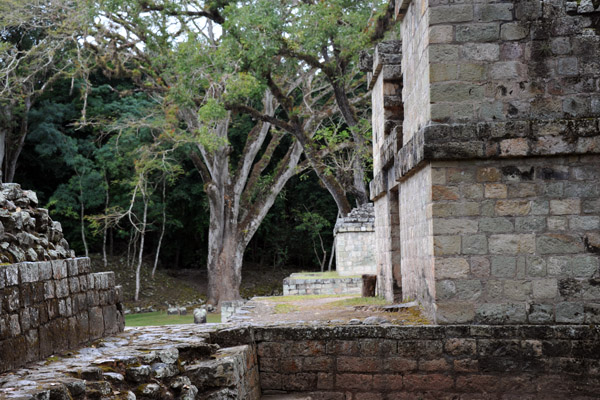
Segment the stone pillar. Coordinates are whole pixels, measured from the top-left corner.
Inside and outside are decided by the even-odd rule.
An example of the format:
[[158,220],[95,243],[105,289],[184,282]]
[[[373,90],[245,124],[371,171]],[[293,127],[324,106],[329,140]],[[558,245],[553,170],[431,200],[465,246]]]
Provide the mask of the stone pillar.
[[399,220],[398,186],[395,178],[394,161],[395,155],[402,142],[403,119],[404,115],[402,101],[401,49],[402,45],[400,41],[381,42],[376,48],[371,65],[364,63],[363,68],[368,69],[369,86],[372,90],[373,117],[374,178],[370,185],[371,198],[374,202],[375,220],[376,252],[375,259],[377,267],[377,294],[384,297],[389,301],[398,300],[401,290],[400,255]]

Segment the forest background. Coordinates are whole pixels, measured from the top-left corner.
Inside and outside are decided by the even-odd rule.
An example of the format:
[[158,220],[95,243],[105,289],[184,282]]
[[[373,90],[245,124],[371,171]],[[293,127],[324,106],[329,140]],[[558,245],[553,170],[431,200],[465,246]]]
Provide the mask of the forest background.
[[335,220],[355,206],[367,202],[371,158],[370,105],[365,73],[359,70],[359,51],[370,48],[390,32],[392,11],[387,1],[359,2],[348,0],[257,0],[239,1],[217,0],[51,0],[0,0],[0,151],[3,182],[15,182],[36,191],[40,201],[62,225],[67,239],[78,255],[100,252],[105,262],[117,253],[136,271],[136,300],[141,286],[139,270],[144,258],[156,269],[207,268],[209,281],[208,296],[212,303],[239,297],[242,264],[247,263],[274,268],[292,265],[303,271],[326,268],[331,253]]

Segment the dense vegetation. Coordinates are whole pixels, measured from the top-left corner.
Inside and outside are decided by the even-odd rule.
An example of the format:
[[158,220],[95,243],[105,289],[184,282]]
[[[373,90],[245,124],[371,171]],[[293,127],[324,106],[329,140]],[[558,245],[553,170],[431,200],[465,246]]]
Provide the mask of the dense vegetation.
[[271,266],[294,264],[300,269],[324,268],[331,250],[333,225],[337,216],[348,212],[353,204],[366,202],[370,157],[369,105],[365,77],[357,68],[358,52],[380,40],[391,23],[388,2],[262,0],[240,1],[223,0],[149,1],[145,0],[27,1],[0,0],[0,149],[4,181],[14,181],[37,192],[42,204],[63,224],[68,240],[78,253],[121,253],[138,271],[144,258],[163,268],[208,268],[210,302],[239,297],[242,261]]

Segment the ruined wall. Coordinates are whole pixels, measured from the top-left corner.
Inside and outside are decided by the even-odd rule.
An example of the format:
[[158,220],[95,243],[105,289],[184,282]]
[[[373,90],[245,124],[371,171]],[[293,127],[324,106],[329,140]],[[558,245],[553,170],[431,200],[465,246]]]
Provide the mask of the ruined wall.
[[584,117],[600,113],[600,89],[597,84],[600,48],[600,14],[590,1],[570,2],[561,0],[545,1],[532,0],[522,1],[471,1],[451,2],[430,0],[429,19],[430,100],[432,121],[448,123],[476,121],[495,121],[568,118]]
[[600,319],[600,204],[598,199],[600,195],[600,156],[591,155],[572,158],[561,157],[460,162],[435,162],[431,164],[439,178],[433,188],[432,214],[436,256],[435,271],[438,322],[474,321],[481,323],[598,323]]
[[91,273],[89,258],[73,258],[73,259],[38,262],[27,262],[0,266],[0,298],[2,302],[0,308],[0,372],[17,368],[29,362],[45,358],[57,352],[74,348],[88,342],[124,330],[124,320],[121,306],[122,296],[122,288],[115,285],[113,272]]
[[360,274],[375,274],[377,269],[375,259],[375,248],[374,215],[373,204],[369,203],[355,208],[346,216],[337,220],[334,230],[335,240],[336,266],[336,270],[340,275],[344,276]]
[[253,328],[253,337],[258,346],[258,360],[260,372],[260,384],[264,394],[287,392],[301,393],[321,399],[444,399],[449,398],[523,399],[589,399],[596,398],[600,385],[598,367],[600,354],[598,347],[599,332],[595,327],[585,326],[553,327],[520,326],[516,327],[481,326],[434,326],[414,327],[406,326],[382,327],[368,326],[346,327],[283,327]]
[[431,205],[431,192],[432,172],[430,166],[426,167],[416,172],[411,178],[400,185],[400,206],[401,214],[400,227],[402,270],[402,294],[405,300],[418,300],[423,306],[428,316],[435,315],[434,305],[435,295],[435,280],[433,264],[434,244],[432,238],[431,215],[430,211]]
[[349,276],[340,278],[307,278],[305,273],[293,274],[289,277],[284,279],[283,284],[283,295],[313,295],[352,294],[360,294],[362,290],[362,277],[353,277]]
[[[491,1],[397,0],[396,5],[402,33],[402,72],[403,139],[391,162],[374,169],[372,195],[383,204],[396,196],[396,186],[400,196],[401,268],[404,298],[417,298],[436,323],[594,323],[600,304],[596,288],[600,267],[596,247],[598,239],[598,211],[594,208],[600,177],[596,171],[600,152],[600,4],[588,1],[576,2],[559,0]],[[389,159],[387,148],[374,144],[374,157]],[[386,110],[384,79],[383,103],[374,90],[373,106]],[[384,127],[395,117],[384,112],[382,121],[373,120]],[[426,62],[428,74],[418,69],[421,62]],[[393,221],[389,213],[375,221]],[[431,235],[431,243],[414,239]],[[426,57],[416,49],[426,47]],[[423,182],[429,169],[431,181]],[[427,232],[424,218],[431,218]],[[384,288],[385,297],[390,299],[389,288]],[[421,24],[427,24],[427,32],[421,32]],[[430,256],[431,270],[424,260]],[[390,276],[386,269],[379,276]]]
[[429,31],[430,18],[429,7],[430,0],[412,0],[403,2],[408,4],[408,8],[402,20],[401,34],[402,38],[402,70],[404,77],[404,87],[402,93],[402,99],[404,103],[404,112],[407,117],[404,123],[402,144],[406,144],[423,126],[427,125],[430,119],[430,92],[428,87],[430,70]]

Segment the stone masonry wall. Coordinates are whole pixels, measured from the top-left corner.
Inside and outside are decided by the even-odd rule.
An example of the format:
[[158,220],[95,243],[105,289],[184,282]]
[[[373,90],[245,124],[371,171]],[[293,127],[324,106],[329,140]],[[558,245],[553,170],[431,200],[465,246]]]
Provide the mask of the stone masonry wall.
[[123,330],[124,322],[121,305],[122,297],[122,290],[120,286],[115,286],[114,272],[91,273],[89,258],[71,258],[73,259],[38,262],[26,262],[8,265],[0,265],[0,298],[2,302],[0,306],[0,372],[17,368],[29,362],[45,358],[57,352],[74,348],[88,342]]
[[471,1],[454,2],[429,0],[429,69],[431,121],[448,123],[476,121],[498,121],[541,119],[578,118],[600,114],[600,88],[598,84],[598,72],[600,68],[600,11],[594,8],[597,2],[587,1],[570,2],[565,0]]
[[432,204],[437,308],[437,322],[514,323],[548,324],[557,323],[577,323],[596,324],[600,321],[600,202],[600,156],[562,157],[460,162],[432,162],[435,179]]
[[404,85],[402,93],[402,99],[404,103],[404,113],[407,117],[404,122],[402,144],[407,143],[413,136],[417,132],[429,122],[431,105],[430,92],[428,87],[430,70],[429,61],[430,56],[429,44],[430,40],[428,31],[430,18],[429,9],[430,0],[420,0],[402,1],[396,0],[400,3],[409,3],[408,8],[402,22],[402,72],[404,76]]
[[336,270],[340,275],[375,274],[377,269],[375,261],[375,248],[374,215],[373,204],[370,203],[354,209],[345,217],[338,219],[334,228],[336,260]]
[[283,296],[294,295],[314,295],[351,294],[360,294],[362,290],[362,278],[349,276],[340,278],[305,278],[295,277],[293,273],[290,277],[284,279],[283,284]]
[[253,339],[257,344],[261,387],[264,394],[285,392],[302,393],[316,399],[386,399],[453,399],[457,398],[514,399],[595,399],[600,389],[600,378],[598,366],[600,362],[599,330],[592,326],[464,326],[384,326],[292,327],[253,328]]
[[417,172],[408,180],[400,184],[400,226],[402,269],[402,294],[405,300],[418,300],[428,316],[434,315],[435,301],[435,283],[432,234],[430,208],[432,172],[430,168],[427,166]]

